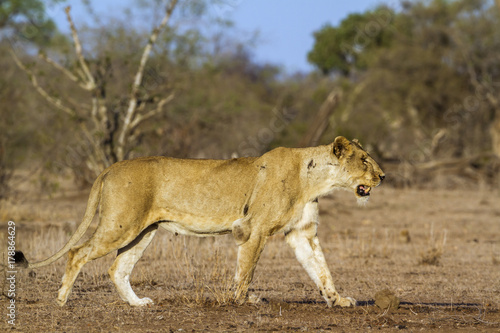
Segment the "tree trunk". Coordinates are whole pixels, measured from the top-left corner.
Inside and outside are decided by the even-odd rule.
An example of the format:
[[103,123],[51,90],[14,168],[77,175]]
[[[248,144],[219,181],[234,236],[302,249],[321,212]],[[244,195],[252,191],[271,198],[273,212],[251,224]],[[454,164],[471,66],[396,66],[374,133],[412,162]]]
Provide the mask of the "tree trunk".
[[[500,109],[496,109],[495,111],[495,115],[490,128],[490,132],[492,141],[492,150],[495,155],[500,158]],[[499,4],[500,0],[496,0]]]
[[328,128],[329,124],[329,119],[338,104],[339,100],[339,93],[336,91],[332,91],[327,97],[314,117],[311,125],[299,144],[300,147],[316,146],[321,138]]

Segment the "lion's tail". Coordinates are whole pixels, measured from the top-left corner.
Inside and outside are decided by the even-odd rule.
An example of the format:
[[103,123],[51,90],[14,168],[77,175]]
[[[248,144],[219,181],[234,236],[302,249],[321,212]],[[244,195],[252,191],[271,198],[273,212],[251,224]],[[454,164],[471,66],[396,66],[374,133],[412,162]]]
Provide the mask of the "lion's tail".
[[56,261],[70,250],[74,246],[75,246],[85,233],[89,227],[95,214],[100,201],[103,183],[103,179],[106,173],[104,171],[95,181],[92,187],[84,216],[82,222],[66,244],[58,252],[46,259],[35,263],[28,263],[24,255],[21,251],[16,251],[14,258],[15,262],[22,267],[35,268],[46,266]]

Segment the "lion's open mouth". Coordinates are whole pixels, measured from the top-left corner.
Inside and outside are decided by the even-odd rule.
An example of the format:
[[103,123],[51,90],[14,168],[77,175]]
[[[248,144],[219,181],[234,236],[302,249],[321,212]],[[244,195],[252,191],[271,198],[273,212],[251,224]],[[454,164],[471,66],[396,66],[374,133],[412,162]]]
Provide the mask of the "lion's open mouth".
[[369,196],[370,194],[371,187],[369,186],[364,185],[360,185],[358,186],[356,191],[358,195],[363,197],[364,196]]

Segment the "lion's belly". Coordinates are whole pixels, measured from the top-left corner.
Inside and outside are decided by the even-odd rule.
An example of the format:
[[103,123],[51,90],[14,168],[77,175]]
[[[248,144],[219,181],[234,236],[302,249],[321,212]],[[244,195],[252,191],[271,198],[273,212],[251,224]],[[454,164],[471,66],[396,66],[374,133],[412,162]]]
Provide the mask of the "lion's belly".
[[167,230],[176,234],[188,235],[202,237],[219,235],[231,233],[231,229],[223,224],[219,225],[190,224],[186,223],[171,221],[166,221],[164,222],[160,222],[160,226]]
[[155,216],[151,216],[149,220],[158,221],[161,227],[174,233],[186,235],[205,236],[217,235],[230,233],[232,229],[232,223],[239,218],[237,216],[227,215],[218,216],[218,217],[202,214],[205,216],[200,216],[201,214],[181,212],[181,211],[169,209],[162,209],[156,212],[151,212]]

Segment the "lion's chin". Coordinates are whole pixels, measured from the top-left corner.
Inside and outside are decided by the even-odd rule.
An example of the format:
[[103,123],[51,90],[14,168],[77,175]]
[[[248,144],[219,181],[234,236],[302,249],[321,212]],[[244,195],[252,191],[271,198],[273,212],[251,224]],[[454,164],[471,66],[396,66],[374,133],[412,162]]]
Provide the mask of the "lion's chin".
[[357,196],[357,202],[359,206],[365,206],[368,202],[370,197],[369,196],[365,196],[363,197]]

